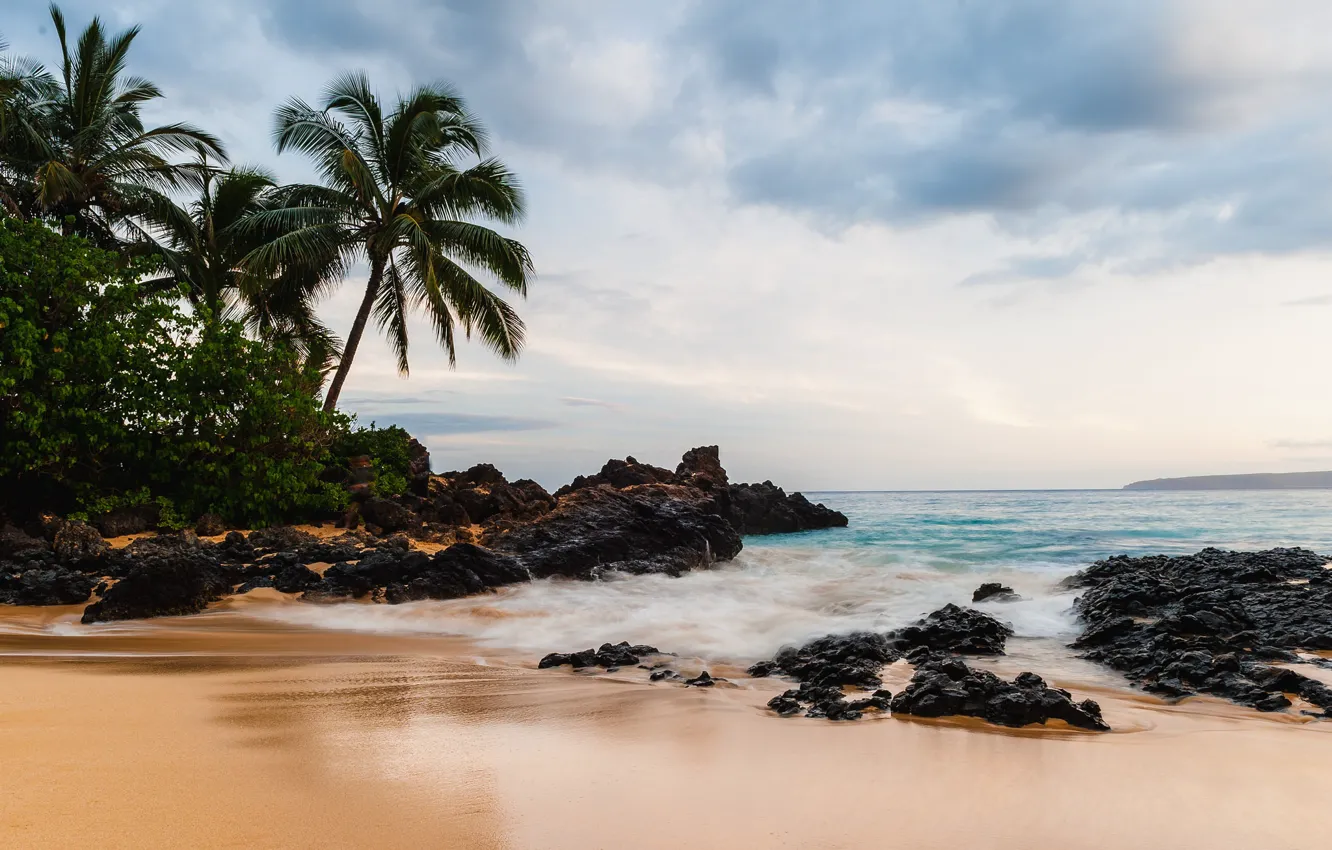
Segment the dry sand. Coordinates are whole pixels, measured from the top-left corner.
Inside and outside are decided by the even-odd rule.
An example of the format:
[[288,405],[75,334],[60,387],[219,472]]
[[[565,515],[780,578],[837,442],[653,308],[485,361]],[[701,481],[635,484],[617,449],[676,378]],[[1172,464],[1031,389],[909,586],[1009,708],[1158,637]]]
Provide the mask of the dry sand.
[[531,659],[508,658],[451,640],[342,634],[255,623],[236,607],[266,603],[262,595],[210,614],[62,636],[42,627],[62,612],[22,608],[4,614],[0,642],[0,847],[397,848],[872,848],[1305,848],[1323,846],[1332,823],[1325,801],[1332,792],[1332,725],[1261,716],[1208,699],[1172,707],[1125,693],[1096,693],[1118,733],[1002,732],[977,724],[884,719],[847,724],[771,717],[761,706],[776,684],[706,690],[532,668]]

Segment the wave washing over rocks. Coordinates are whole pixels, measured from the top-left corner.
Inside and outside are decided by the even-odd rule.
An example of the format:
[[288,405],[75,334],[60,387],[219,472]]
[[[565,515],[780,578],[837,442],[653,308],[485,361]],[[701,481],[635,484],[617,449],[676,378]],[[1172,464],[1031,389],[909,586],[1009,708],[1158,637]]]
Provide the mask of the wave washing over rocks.
[[[624,458],[551,494],[532,481],[509,481],[491,466],[417,478],[408,496],[372,500],[364,511],[370,530],[321,539],[293,527],[231,533],[213,543],[188,532],[147,537],[115,550],[88,524],[48,519],[34,528],[0,528],[0,602],[21,605],[86,605],[84,623],[197,613],[224,596],[266,586],[314,603],[364,599],[385,604],[277,606],[258,616],[353,630],[463,633],[542,651],[586,637],[588,649],[546,655],[540,666],[642,671],[647,681],[707,688],[727,682],[707,671],[689,677],[652,644],[679,649],[684,656],[749,665],[750,677],[785,677],[793,685],[769,703],[775,714],[850,720],[870,715],[969,716],[1009,727],[1058,720],[1078,729],[1107,730],[1097,703],[1048,684],[1031,670],[1007,681],[965,659],[1004,654],[1016,632],[1021,666],[1059,665],[1076,653],[1167,699],[1207,693],[1260,709],[1328,717],[1332,691],[1297,668],[1330,663],[1314,653],[1332,649],[1332,591],[1325,559],[1307,550],[1280,549],[1245,554],[1207,550],[1188,557],[1113,558],[1097,562],[1055,589],[1020,572],[994,573],[978,588],[972,575],[901,565],[893,570],[801,546],[761,546],[742,555],[742,534],[777,534],[846,526],[846,516],[774,486],[730,484],[715,447],[690,450],[675,471]],[[910,667],[911,680],[895,694],[881,686],[885,665]],[[596,644],[619,629],[630,641]],[[983,610],[951,604],[968,598]],[[414,540],[442,547],[422,552]],[[489,611],[468,621],[465,611]]]
[[[367,502],[368,533],[350,533],[328,540],[290,527],[229,534],[219,543],[203,541],[192,531],[144,538],[113,550],[96,529],[84,523],[47,518],[26,531],[8,525],[0,529],[0,602],[28,605],[75,604],[97,597],[84,611],[84,623],[197,613],[222,596],[266,586],[321,602],[367,597],[390,604],[461,597],[513,584],[556,577],[589,580],[612,574],[678,575],[734,558],[742,548],[740,527],[753,534],[846,525],[845,516],[769,485],[730,485],[716,446],[690,450],[674,473],[629,459],[608,462],[601,472],[550,495],[532,481],[509,482],[489,464],[463,472],[417,478],[412,495]],[[409,537],[446,546],[433,555],[413,548]],[[309,566],[327,564],[321,574]]]

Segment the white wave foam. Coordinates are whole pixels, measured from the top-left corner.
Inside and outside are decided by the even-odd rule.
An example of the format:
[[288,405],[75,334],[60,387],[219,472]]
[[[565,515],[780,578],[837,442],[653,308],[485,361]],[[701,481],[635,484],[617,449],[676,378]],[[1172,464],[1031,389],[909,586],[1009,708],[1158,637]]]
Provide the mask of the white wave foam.
[[1014,587],[1025,601],[978,605],[1011,624],[1022,637],[1063,637],[1076,632],[1067,611],[1071,597],[1055,592],[1049,569],[988,569],[984,571],[950,572],[916,564],[888,564],[855,551],[755,546],[719,568],[678,577],[626,576],[599,582],[543,581],[512,587],[493,595],[449,601],[385,605],[286,606],[257,609],[246,614],[302,625],[361,632],[463,635],[496,646],[538,653],[579,648],[619,640],[656,644],[666,650],[713,660],[742,662],[770,656],[777,648],[827,634],[863,630],[885,630],[905,625],[949,602],[970,604],[970,594],[981,581],[1001,581]]

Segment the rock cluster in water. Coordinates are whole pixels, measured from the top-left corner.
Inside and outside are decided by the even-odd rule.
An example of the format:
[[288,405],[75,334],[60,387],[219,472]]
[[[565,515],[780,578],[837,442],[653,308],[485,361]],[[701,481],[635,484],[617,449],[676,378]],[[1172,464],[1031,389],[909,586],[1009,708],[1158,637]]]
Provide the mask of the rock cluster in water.
[[[756,678],[782,674],[800,683],[769,701],[768,706],[783,717],[798,714],[840,720],[859,719],[867,709],[934,717],[948,714],[978,716],[1008,725],[1026,725],[1057,717],[1084,728],[1100,728],[1099,708],[1089,701],[1081,709],[1072,705],[1066,692],[1048,689],[1037,675],[1025,672],[1013,683],[1006,683],[987,672],[974,671],[948,654],[1001,655],[1012,628],[985,613],[949,604],[911,625],[883,634],[866,632],[823,637],[799,647],[783,648],[773,659],[753,665],[748,672]],[[896,697],[880,687],[882,667],[904,657],[916,667],[916,674],[908,688]],[[869,696],[848,700],[845,688],[873,691]]]
[[889,634],[895,645],[904,651],[916,648],[955,653],[981,655],[1002,655],[1007,638],[1013,635],[1012,627],[985,613],[950,603],[912,625],[895,631]]
[[1018,601],[1023,598],[1011,588],[997,582],[988,582],[980,585],[973,593],[972,602],[979,603],[988,601],[999,602],[1009,602]]
[[1284,666],[1312,660],[1297,655],[1297,650],[1332,650],[1332,572],[1326,568],[1327,559],[1304,549],[1277,549],[1249,553],[1206,549],[1192,556],[1115,557],[1095,563],[1066,581],[1066,586],[1084,590],[1074,607],[1085,627],[1074,645],[1087,657],[1117,669],[1148,691],[1172,698],[1203,692],[1269,712],[1291,707],[1293,696],[1323,711],[1311,713],[1332,717],[1332,689]]
[[[1076,704],[1066,690],[1050,688],[1037,674],[1026,672],[1007,683],[991,673],[971,669],[952,653],[999,655],[1012,629],[983,613],[948,605],[910,626],[887,633],[864,632],[826,636],[797,647],[785,647],[770,660],[757,663],[746,671],[755,678],[781,675],[797,681],[798,686],[770,699],[768,707],[781,716],[797,715],[834,720],[855,720],[872,711],[925,717],[972,716],[1005,726],[1023,726],[1058,719],[1078,728],[1100,731],[1108,730],[1097,704],[1089,699]],[[662,664],[650,666],[639,663],[644,655],[659,654],[657,648],[621,643],[572,653],[551,653],[538,662],[541,669],[567,665],[577,669],[600,667],[612,669],[635,665],[648,669],[650,681],[682,681],[685,686],[708,687],[720,681],[706,671],[689,680]],[[904,658],[916,667],[911,682],[896,696],[880,687],[882,667]],[[848,695],[847,688],[860,690],[864,696]]]

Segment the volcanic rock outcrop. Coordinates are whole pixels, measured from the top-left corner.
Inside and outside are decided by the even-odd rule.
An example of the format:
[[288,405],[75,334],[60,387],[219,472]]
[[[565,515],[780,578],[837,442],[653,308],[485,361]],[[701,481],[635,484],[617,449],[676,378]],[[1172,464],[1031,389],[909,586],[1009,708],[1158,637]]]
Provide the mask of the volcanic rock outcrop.
[[1085,628],[1074,645],[1087,657],[1117,669],[1149,691],[1171,698],[1204,692],[1268,712],[1291,707],[1293,697],[1310,705],[1304,712],[1332,717],[1332,688],[1283,665],[1326,662],[1298,651],[1332,649],[1332,575],[1326,558],[1304,549],[1275,549],[1258,552],[1228,552],[1210,548],[1189,556],[1115,557],[1095,563],[1066,581],[1066,586],[1084,591],[1074,606]]
[[847,526],[846,516],[821,504],[812,504],[800,493],[789,494],[769,481],[758,484],[731,484],[720,462],[718,446],[697,447],[686,453],[674,473],[664,468],[642,463],[631,457],[621,460],[612,459],[605,464],[600,472],[592,476],[581,476],[555,493],[558,498],[581,490],[599,486],[621,489],[643,484],[674,484],[694,487],[712,496],[720,514],[742,535],[774,534]]
[[[0,604],[73,604],[93,600],[84,613],[85,622],[195,613],[222,596],[268,586],[316,602],[366,597],[391,604],[426,599],[449,599],[541,578],[595,579],[612,572],[678,574],[733,558],[742,548],[741,534],[731,521],[730,487],[715,446],[688,451],[674,472],[629,460],[607,464],[600,473],[562,491],[558,499],[532,480],[510,481],[489,463],[438,476],[428,475],[428,455],[420,448],[407,495],[370,498],[361,510],[369,528],[325,539],[291,526],[230,533],[214,543],[190,531],[141,538],[113,550],[92,526],[50,518],[35,537],[9,525],[0,529]],[[414,548],[409,537],[450,544],[432,554]],[[214,537],[223,530],[217,517],[203,517],[197,527]],[[132,518],[111,518],[112,530],[123,531]]]

